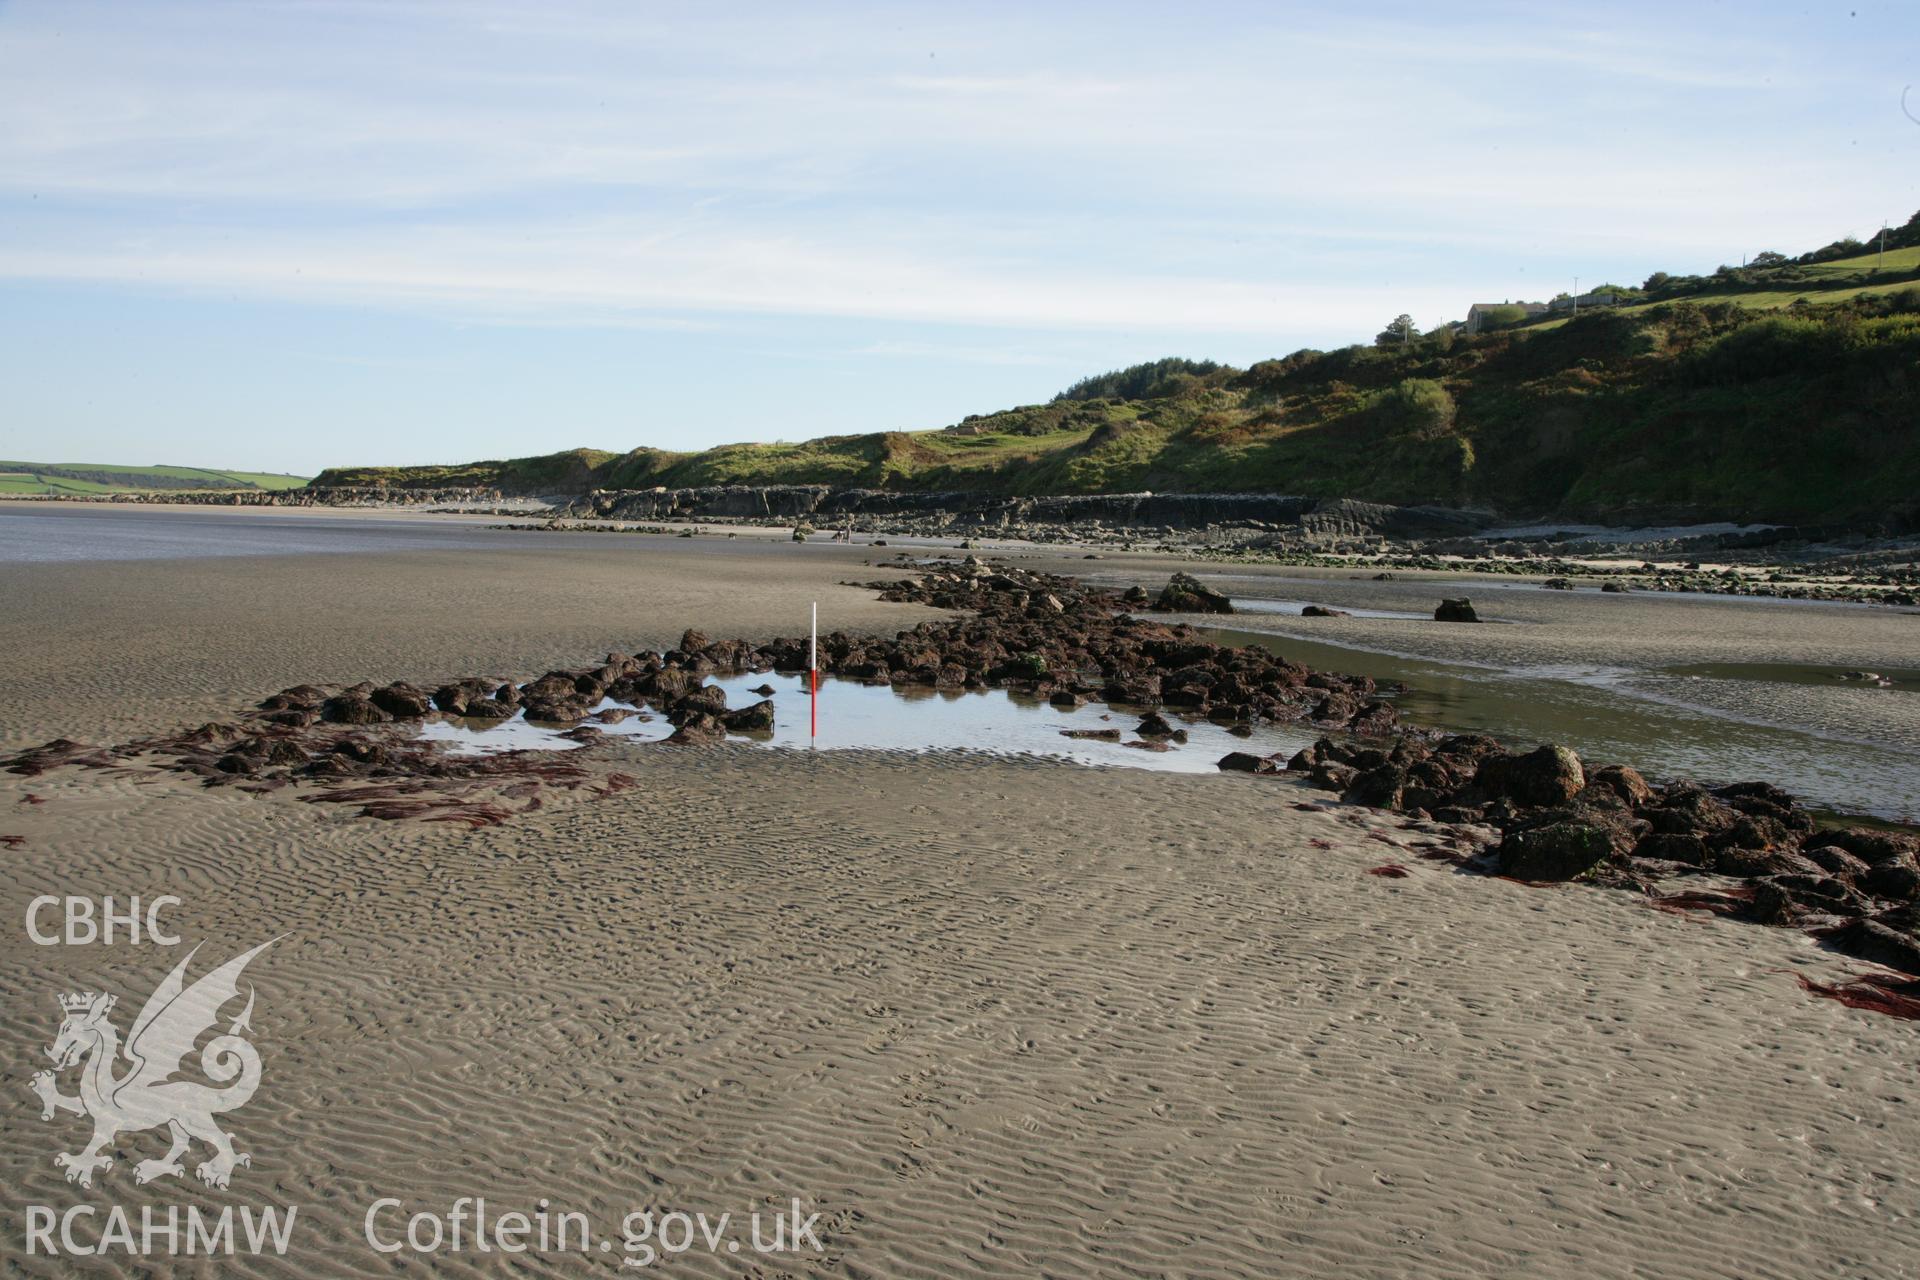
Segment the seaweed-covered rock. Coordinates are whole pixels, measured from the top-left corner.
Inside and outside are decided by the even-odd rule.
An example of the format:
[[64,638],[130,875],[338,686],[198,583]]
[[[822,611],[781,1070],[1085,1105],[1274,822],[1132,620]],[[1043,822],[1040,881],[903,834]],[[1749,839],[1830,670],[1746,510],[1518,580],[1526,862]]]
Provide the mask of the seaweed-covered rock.
[[510,705],[518,700],[518,690],[509,682],[473,677],[464,677],[439,686],[434,692],[432,700],[435,707],[451,715],[464,716],[475,714],[473,708],[484,701],[502,705]]
[[1398,725],[1399,718],[1397,709],[1392,703],[1379,699],[1368,699],[1348,719],[1347,726],[1352,733],[1368,736],[1380,736],[1393,732]]
[[267,711],[293,710],[316,711],[328,696],[324,690],[310,684],[302,684],[280,691],[259,703],[260,709]]
[[1857,894],[1841,881],[1832,877],[1814,874],[1784,874],[1759,878],[1753,882],[1752,916],[1763,923],[1789,926],[1799,924],[1809,916],[1828,916],[1854,913],[1863,905]]
[[1183,572],[1174,574],[1153,605],[1154,611],[1163,612],[1230,614],[1235,610],[1229,597],[1188,574]]
[[1711,860],[1711,853],[1704,840],[1696,834],[1657,832],[1648,833],[1636,846],[1633,853],[1635,858],[1674,863],[1705,868]]
[[1849,851],[1871,867],[1894,863],[1913,865],[1920,857],[1920,836],[1910,833],[1900,833],[1858,827],[1849,829],[1821,832],[1821,842]]
[[710,745],[725,740],[726,726],[718,717],[706,712],[697,712],[680,723],[673,734],[664,741],[678,745]]
[[1879,918],[1862,917],[1833,928],[1821,930],[1819,936],[1843,953],[1910,974],[1920,975],[1920,942],[1911,931],[1896,927]]
[[1482,760],[1474,778],[1475,787],[1489,796],[1507,798],[1522,806],[1543,807],[1567,804],[1585,787],[1584,770],[1577,754],[1565,747],[1548,743],[1524,755],[1491,755]]
[[425,717],[433,708],[432,698],[426,692],[408,683],[398,682],[373,690],[368,698],[372,703],[396,718],[407,719]]
[[1569,819],[1506,834],[1498,848],[1499,868],[1502,873],[1522,879],[1547,882],[1569,881],[1587,875],[1612,858],[1615,852],[1615,832],[1605,824],[1589,820]]
[[1408,782],[1407,769],[1392,763],[1383,763],[1356,776],[1342,795],[1345,801],[1379,808],[1396,809],[1401,807]]
[[763,699],[745,707],[726,712],[720,717],[726,729],[731,732],[746,733],[771,732],[775,727],[775,716],[772,699]]
[[1855,881],[1864,892],[1879,898],[1897,902],[1913,902],[1920,898],[1920,871],[1910,862],[1889,861],[1871,867]]
[[1625,803],[1636,808],[1650,804],[1654,798],[1652,789],[1643,776],[1632,768],[1622,765],[1608,765],[1600,768],[1587,775],[1586,784],[1589,788],[1604,788]]
[[1832,845],[1816,845],[1811,839],[1801,851],[1802,855],[1833,877],[1849,884],[1855,884],[1865,879],[1872,869],[1865,861],[1842,848]]
[[1163,738],[1172,736],[1176,731],[1175,726],[1158,712],[1150,712],[1144,716],[1134,731],[1142,738]]
[[667,720],[676,725],[683,724],[695,716],[703,714],[722,718],[728,711],[725,690],[716,685],[702,685],[675,699],[667,710]]
[[1444,599],[1436,609],[1433,619],[1443,622],[1455,622],[1476,623],[1480,621],[1469,597],[1456,599]]
[[1350,765],[1333,760],[1323,760],[1314,765],[1310,774],[1311,781],[1316,787],[1330,791],[1343,792],[1349,787],[1359,771]]
[[363,694],[344,693],[328,699],[322,706],[321,718],[330,723],[353,725],[365,725],[388,721],[392,717]]

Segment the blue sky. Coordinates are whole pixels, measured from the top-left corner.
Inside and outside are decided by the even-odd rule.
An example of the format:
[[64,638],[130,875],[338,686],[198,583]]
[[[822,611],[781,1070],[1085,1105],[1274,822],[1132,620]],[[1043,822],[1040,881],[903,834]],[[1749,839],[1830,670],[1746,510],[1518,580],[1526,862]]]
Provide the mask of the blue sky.
[[210,465],[307,472],[330,463],[454,461],[588,446],[697,448],[730,441],[942,426],[970,413],[1042,400],[1082,375],[1172,353],[1237,362],[1368,339],[1398,311],[1432,325],[1480,299],[1546,296],[1571,284],[1712,267],[1767,247],[1795,253],[1920,209],[1920,126],[1901,112],[1902,87],[1920,83],[1920,7],[1907,3],[1686,4],[688,5],[372,1],[93,4],[0,2],[0,458]]

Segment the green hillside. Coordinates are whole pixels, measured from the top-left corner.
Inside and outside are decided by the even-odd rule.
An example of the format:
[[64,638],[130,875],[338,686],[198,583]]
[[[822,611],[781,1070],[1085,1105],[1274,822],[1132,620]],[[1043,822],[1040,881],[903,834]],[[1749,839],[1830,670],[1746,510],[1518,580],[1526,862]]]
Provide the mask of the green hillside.
[[1620,304],[1471,335],[1458,326],[1326,352],[1308,350],[1241,369],[1170,359],[1085,380],[1049,403],[978,416],[941,430],[832,436],[796,444],[737,444],[689,454],[643,448],[621,455],[584,451],[450,467],[329,469],[313,483],[427,487],[458,483],[529,494],[659,486],[814,483],[905,491],[966,490],[986,493],[1261,492],[1489,507],[1506,514],[1618,521],[1757,520],[1802,523],[1920,518],[1920,215],[1890,236],[1885,261],[1847,240],[1797,259],[1764,254],[1752,265],[1697,277],[1656,276]]
[[424,489],[488,487],[515,493],[571,492],[595,486],[600,470],[618,460],[619,455],[604,451],[582,448],[536,457],[445,465],[406,467],[351,467],[329,468],[309,482],[313,487],[384,487]]
[[88,494],[127,491],[171,491],[196,489],[284,491],[304,487],[309,478],[299,476],[158,465],[149,466],[79,463],[48,464],[0,460],[0,494]]
[[[1774,310],[1802,304],[1818,304],[1849,300],[1867,294],[1892,292],[1920,282],[1920,244],[1819,262],[1792,261],[1775,266],[1724,267],[1712,275],[1675,279],[1661,273],[1650,279],[1647,286],[1623,291],[1625,300],[1618,309],[1631,313],[1645,311],[1664,302],[1691,301],[1699,304],[1726,302],[1757,310]],[[1536,321],[1532,327],[1551,327],[1566,323],[1563,317]]]

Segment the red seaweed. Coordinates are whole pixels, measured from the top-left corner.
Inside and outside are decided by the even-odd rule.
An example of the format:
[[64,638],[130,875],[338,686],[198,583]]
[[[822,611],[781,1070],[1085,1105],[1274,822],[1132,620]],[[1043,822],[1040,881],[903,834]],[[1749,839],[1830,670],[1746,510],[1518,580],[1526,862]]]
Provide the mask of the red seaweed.
[[598,798],[607,798],[638,786],[638,779],[625,773],[616,772],[606,775],[604,781],[605,785],[592,788]]
[[1706,912],[1716,916],[1738,914],[1753,897],[1753,890],[1745,885],[1722,891],[1686,891],[1669,894],[1650,894],[1645,900],[1646,904],[1656,910],[1695,919],[1694,912]]
[[18,848],[25,844],[25,837],[14,835],[0,835],[0,844],[10,849]]
[[502,824],[515,812],[492,804],[476,804],[455,808],[443,813],[433,814],[424,817],[422,821],[437,822],[462,823],[473,829]]
[[1803,990],[1825,999],[1830,999],[1849,1007],[1907,1020],[1920,1020],[1920,980],[1892,974],[1851,974],[1848,981],[1835,984],[1821,983],[1796,973],[1794,977]]
[[1441,862],[1457,866],[1461,865],[1469,860],[1470,855],[1448,847],[1436,844],[1416,847],[1416,856],[1423,860]]
[[1409,869],[1401,864],[1390,863],[1369,868],[1366,873],[1372,876],[1395,879],[1408,877],[1410,873]]
[[40,746],[23,751],[5,761],[4,767],[10,772],[27,777],[35,777],[52,769],[69,765],[96,768],[111,768],[112,760],[107,751],[68,739],[56,739]]

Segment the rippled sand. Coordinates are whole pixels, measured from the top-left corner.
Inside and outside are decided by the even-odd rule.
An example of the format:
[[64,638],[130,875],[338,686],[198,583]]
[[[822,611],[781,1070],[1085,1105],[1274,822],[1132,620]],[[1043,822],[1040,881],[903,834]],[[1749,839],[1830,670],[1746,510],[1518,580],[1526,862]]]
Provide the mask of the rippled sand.
[[[1845,971],[1798,934],[1660,915],[1623,894],[1476,880],[1417,857],[1428,836],[1368,811],[1296,809],[1316,796],[1293,783],[1236,776],[1179,777],[973,757],[608,746],[596,767],[633,775],[633,791],[567,796],[491,830],[363,820],[283,794],[259,799],[144,775],[74,773],[0,781],[0,833],[21,835],[0,900],[0,1034],[6,1047],[0,1171],[11,1201],[4,1256],[20,1267],[19,1205],[298,1203],[294,1253],[284,1263],[181,1263],[173,1274],[391,1275],[359,1236],[366,1207],[381,1195],[440,1210],[460,1195],[525,1209],[544,1196],[609,1230],[633,1207],[739,1214],[797,1198],[820,1218],[827,1251],[769,1271],[852,1276],[1846,1276],[1911,1272],[1920,1264],[1920,1125],[1911,1106],[1915,1027],[1805,997],[1789,974]],[[2,625],[30,656],[6,669],[5,736],[108,738],[211,715],[289,681],[535,670],[622,644],[669,643],[690,623],[716,634],[772,635],[814,594],[842,625],[902,627],[922,613],[831,584],[865,574],[858,554],[709,556],[649,540],[648,554],[515,545],[497,557],[404,556],[63,569]],[[53,993],[85,985],[122,993],[121,1026],[178,952],[28,946],[18,924],[35,893],[162,893],[185,898],[168,922],[213,959],[287,932],[251,970],[265,1083],[230,1125],[255,1160],[224,1193],[176,1183],[134,1188],[126,1157],[90,1193],[65,1185],[50,1156],[80,1145],[79,1120],[41,1121],[24,1084],[58,1023]],[[746,1262],[692,1252],[669,1263],[669,1274],[743,1275]],[[500,1256],[439,1256],[435,1274],[500,1274]],[[611,1259],[546,1258],[533,1273],[615,1274]],[[122,1157],[158,1154],[152,1135],[129,1139]],[[1402,880],[1367,874],[1388,861],[1411,868]]]

